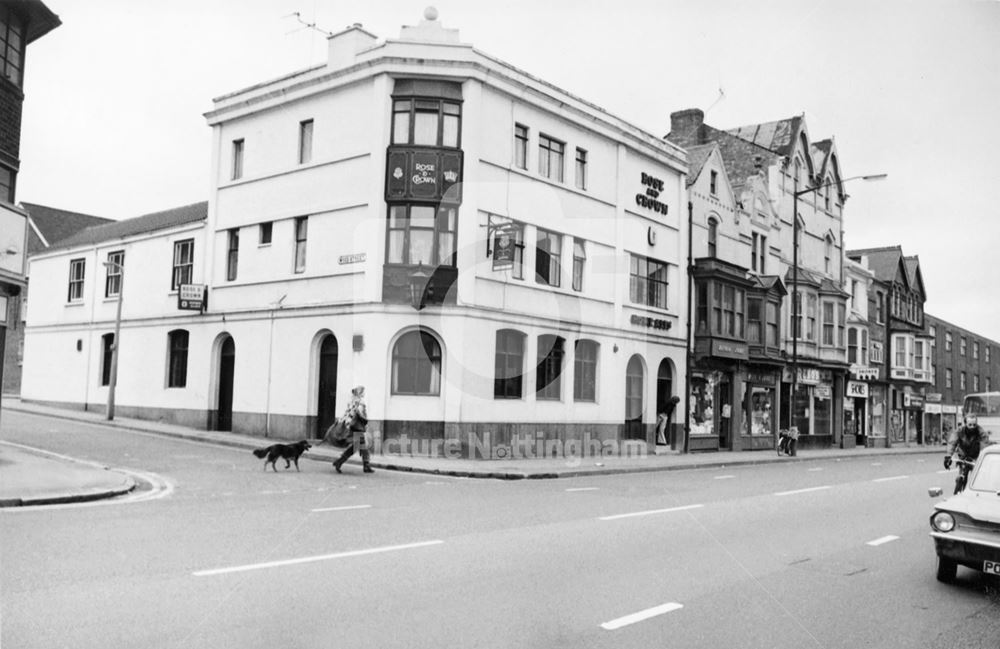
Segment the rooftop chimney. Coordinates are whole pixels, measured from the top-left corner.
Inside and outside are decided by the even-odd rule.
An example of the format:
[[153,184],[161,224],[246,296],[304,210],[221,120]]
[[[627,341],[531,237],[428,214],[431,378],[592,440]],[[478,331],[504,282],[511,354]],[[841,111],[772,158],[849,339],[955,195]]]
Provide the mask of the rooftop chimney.
[[704,120],[704,112],[700,109],[692,108],[671,113],[671,130],[667,139],[672,142],[685,146],[689,146],[701,144],[699,138],[700,128],[703,124]]
[[358,53],[376,44],[377,37],[363,28],[362,23],[355,23],[341,32],[331,35],[328,39],[328,59],[327,66],[334,69],[346,68],[353,64]]

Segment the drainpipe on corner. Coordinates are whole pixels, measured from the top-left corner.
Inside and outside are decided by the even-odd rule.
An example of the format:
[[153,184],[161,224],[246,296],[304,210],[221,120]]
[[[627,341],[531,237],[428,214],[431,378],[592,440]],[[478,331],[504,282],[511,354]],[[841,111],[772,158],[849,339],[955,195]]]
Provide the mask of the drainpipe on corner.
[[687,307],[687,323],[685,353],[686,357],[685,405],[684,436],[682,450],[685,454],[689,452],[690,422],[690,398],[691,392],[690,385],[692,370],[692,304],[693,298],[692,281],[693,259],[693,203],[688,200],[688,248],[687,281],[688,292]]

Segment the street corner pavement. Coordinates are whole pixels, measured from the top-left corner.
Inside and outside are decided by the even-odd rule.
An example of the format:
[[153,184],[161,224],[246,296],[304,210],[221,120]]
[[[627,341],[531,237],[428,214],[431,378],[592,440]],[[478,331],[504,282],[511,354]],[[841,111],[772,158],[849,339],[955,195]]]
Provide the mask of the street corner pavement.
[[96,464],[75,460],[71,458],[40,452],[0,442],[0,507],[14,507],[81,502],[111,497],[126,493],[135,488],[136,484],[132,477]]

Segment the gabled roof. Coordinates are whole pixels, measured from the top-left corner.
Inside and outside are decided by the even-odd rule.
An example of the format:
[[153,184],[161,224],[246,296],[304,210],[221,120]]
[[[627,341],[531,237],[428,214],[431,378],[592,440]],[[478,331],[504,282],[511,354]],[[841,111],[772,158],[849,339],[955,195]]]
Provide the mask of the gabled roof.
[[688,156],[688,167],[687,186],[692,186],[699,176],[704,165],[717,145],[713,143],[688,147],[686,149]]
[[170,228],[189,223],[206,220],[208,202],[200,202],[193,204],[128,219],[90,227],[54,245],[50,249],[58,249],[91,245]]
[[114,222],[110,219],[79,213],[31,203],[19,203],[29,215],[29,226],[28,255],[44,250],[57,243],[89,227]]
[[793,149],[802,123],[802,116],[762,123],[748,125],[726,130],[729,134],[733,135],[781,155],[789,155]]
[[869,269],[873,272],[877,280],[893,284],[902,269],[904,280],[907,280],[905,267],[902,267],[903,254],[900,246],[890,246],[886,247],[851,250],[847,251],[846,256],[857,261],[866,256]]
[[911,289],[919,289],[922,297],[926,298],[926,295],[922,278],[922,274],[920,270],[918,255],[904,257],[904,262],[907,274],[907,278]]
[[754,287],[759,289],[763,292],[771,291],[783,296],[789,294],[780,277],[776,275],[752,275],[751,279],[754,283]]

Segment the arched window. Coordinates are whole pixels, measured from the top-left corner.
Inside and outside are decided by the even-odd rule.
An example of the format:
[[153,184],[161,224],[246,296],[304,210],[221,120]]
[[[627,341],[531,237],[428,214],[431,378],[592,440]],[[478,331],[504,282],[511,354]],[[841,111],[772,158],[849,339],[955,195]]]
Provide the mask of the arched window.
[[583,339],[575,341],[574,369],[574,401],[596,402],[596,380],[599,344],[592,340]]
[[523,395],[524,352],[526,335],[519,331],[511,329],[501,329],[496,332],[494,398],[499,399],[520,399]]
[[427,395],[432,396],[440,394],[441,363],[441,348],[436,338],[426,330],[414,330],[403,334],[394,345],[392,352],[392,363],[391,390],[392,394],[409,395]]
[[168,332],[168,344],[169,350],[167,387],[186,387],[186,379],[189,339],[189,331],[179,329]]
[[718,221],[714,218],[709,218],[708,223],[708,257],[716,257],[717,253],[717,239]]
[[644,374],[642,362],[638,355],[634,355],[630,359],[627,366],[626,375],[626,421],[641,421],[643,413],[643,390]]

